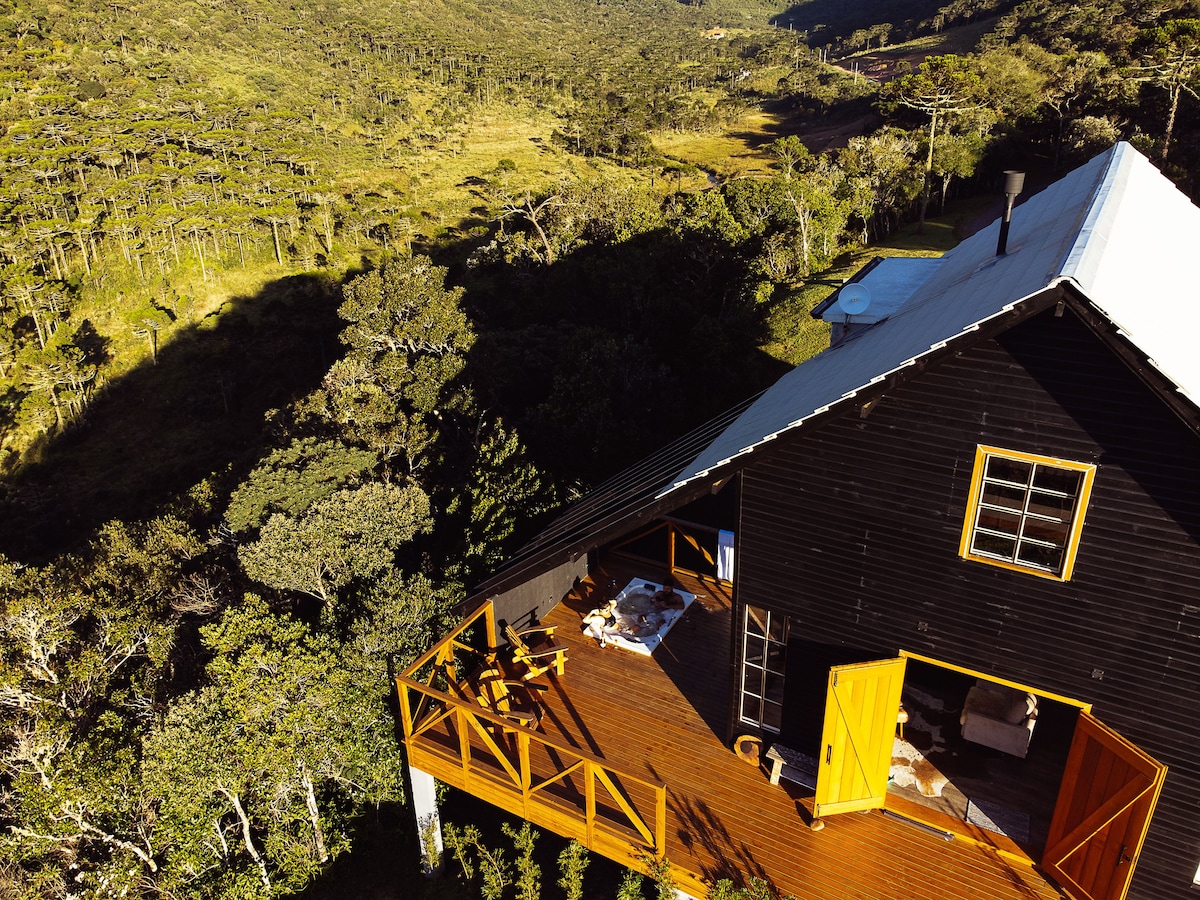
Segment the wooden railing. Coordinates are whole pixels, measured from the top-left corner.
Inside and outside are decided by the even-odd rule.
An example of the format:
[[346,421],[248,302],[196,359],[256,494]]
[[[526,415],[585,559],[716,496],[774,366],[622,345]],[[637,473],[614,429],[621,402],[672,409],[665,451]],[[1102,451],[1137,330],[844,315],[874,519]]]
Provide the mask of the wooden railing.
[[[640,541],[660,530],[664,532],[667,571],[681,573],[712,581],[719,581],[717,560],[719,528],[709,526],[670,517],[663,517],[649,526],[638,531],[612,546],[613,551],[628,558],[661,566],[664,560],[647,558],[629,549]],[[691,566],[682,560],[679,551],[681,542],[691,548],[691,556],[697,563]]]
[[409,763],[443,781],[567,837],[577,839],[589,849],[616,858],[663,855],[665,847],[666,785],[617,770],[595,754],[511,721],[478,704],[468,695],[458,674],[463,653],[490,663],[490,654],[461,639],[464,633],[483,617],[491,648],[495,642],[494,612],[489,601],[470,616],[436,646],[395,678]]
[[[451,691],[457,696],[462,697],[460,670],[469,670],[493,659],[498,642],[496,623],[492,605],[489,600],[466,617],[449,633],[403,671],[397,680],[403,719],[404,735],[406,742],[412,732],[412,721],[422,719],[427,711],[429,702],[440,693]],[[407,698],[399,688],[401,678],[431,691],[426,691],[417,707],[407,710],[403,704]],[[481,647],[478,635],[472,635],[474,643],[465,638],[481,620],[485,630]]]

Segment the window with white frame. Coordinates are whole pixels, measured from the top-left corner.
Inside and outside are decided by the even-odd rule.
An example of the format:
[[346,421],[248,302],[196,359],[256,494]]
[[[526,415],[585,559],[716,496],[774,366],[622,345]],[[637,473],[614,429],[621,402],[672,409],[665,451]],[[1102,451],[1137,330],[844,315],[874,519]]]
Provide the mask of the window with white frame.
[[751,724],[776,733],[781,730],[788,622],[787,616],[761,607],[746,605],[743,632],[742,672],[740,702],[740,719],[742,723]]
[[985,446],[978,447],[960,546],[960,557],[1066,581],[1071,576],[1096,466]]

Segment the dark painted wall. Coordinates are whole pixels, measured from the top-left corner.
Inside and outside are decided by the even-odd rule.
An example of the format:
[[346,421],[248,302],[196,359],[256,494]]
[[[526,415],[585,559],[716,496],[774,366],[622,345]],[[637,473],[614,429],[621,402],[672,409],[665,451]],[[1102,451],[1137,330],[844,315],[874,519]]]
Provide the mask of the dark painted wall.
[[[744,471],[737,599],[791,612],[794,632],[808,647],[789,651],[789,676],[799,656],[884,657],[905,649],[1095,704],[1095,715],[1172,768],[1129,894],[1140,898],[1189,897],[1200,849],[1200,441],[1068,311],[1059,318],[1050,311],[942,363],[887,394],[864,419],[854,412],[786,443]],[[1099,464],[1072,581],[1063,583],[959,559],[958,546],[977,444]],[[790,682],[784,716],[813,714]],[[805,684],[820,681],[820,674],[796,667]],[[820,727],[808,721],[791,723],[794,731]]]
[[497,620],[502,620],[517,627],[528,626],[531,622],[538,621],[563,599],[576,583],[588,575],[587,557],[583,556],[573,562],[565,563],[514,588],[492,598]]

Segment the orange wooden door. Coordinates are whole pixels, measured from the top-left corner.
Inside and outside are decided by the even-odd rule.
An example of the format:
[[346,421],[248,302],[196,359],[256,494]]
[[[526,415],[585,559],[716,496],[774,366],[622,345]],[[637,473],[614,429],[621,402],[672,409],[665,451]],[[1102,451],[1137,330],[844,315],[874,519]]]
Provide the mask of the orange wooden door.
[[883,807],[892,753],[906,660],[896,659],[835,667],[830,670],[814,809],[816,819],[831,814]]
[[1043,858],[1043,867],[1076,900],[1120,900],[1125,897],[1167,769],[1085,711],[1080,712]]

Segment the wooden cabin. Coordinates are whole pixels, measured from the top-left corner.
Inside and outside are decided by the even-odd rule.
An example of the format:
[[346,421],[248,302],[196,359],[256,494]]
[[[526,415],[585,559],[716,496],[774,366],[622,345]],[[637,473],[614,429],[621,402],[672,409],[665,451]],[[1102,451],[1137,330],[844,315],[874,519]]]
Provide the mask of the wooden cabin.
[[[835,343],[763,393],[610,480],[574,506],[480,588],[461,626],[396,679],[413,782],[435,777],[644,872],[664,856],[681,891],[699,898],[719,879],[762,879],[778,894],[807,898],[1168,898],[1194,895],[1200,858],[1200,387],[1200,289],[1191,269],[1200,241],[1200,211],[1131,146],[1121,144],[1016,206],[1004,252],[998,252],[999,222],[936,260],[883,260],[817,310],[834,325]],[[670,572],[689,605],[650,653],[600,644],[580,630],[585,614],[608,598],[658,586]],[[568,647],[563,674],[514,668],[500,625],[554,627],[552,639]],[[539,710],[535,722],[479,700],[479,671],[498,671]]]

